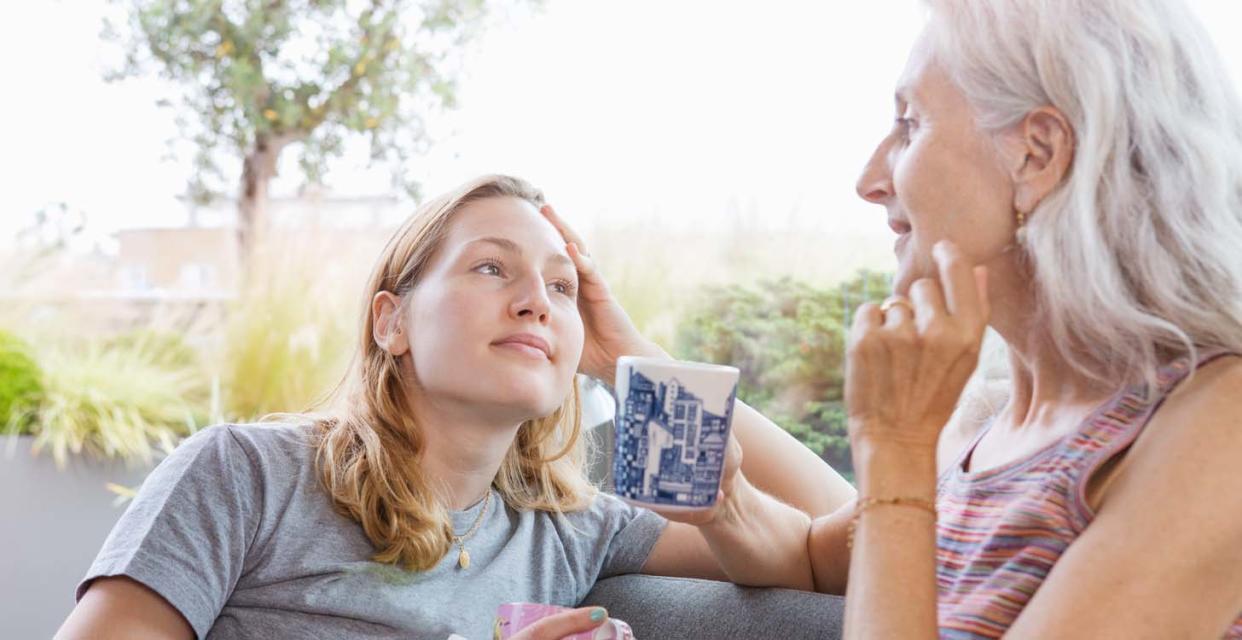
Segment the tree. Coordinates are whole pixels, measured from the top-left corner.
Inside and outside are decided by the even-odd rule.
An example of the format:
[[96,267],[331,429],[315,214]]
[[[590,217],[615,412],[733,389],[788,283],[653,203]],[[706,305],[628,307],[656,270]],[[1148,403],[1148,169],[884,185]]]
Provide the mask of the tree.
[[243,257],[249,255],[266,225],[265,206],[281,153],[295,143],[301,145],[300,166],[308,182],[321,182],[328,160],[340,155],[347,135],[369,136],[372,160],[394,160],[394,181],[414,196],[418,185],[402,177],[405,162],[427,142],[422,116],[434,108],[454,106],[454,86],[450,68],[454,52],[478,31],[485,13],[483,0],[112,0],[126,7],[126,24],[105,23],[104,36],[123,45],[126,61],[107,78],[117,80],[156,73],[183,89],[179,98],[161,103],[177,110],[181,136],[195,147],[194,170],[187,193],[200,204],[216,196],[222,183],[221,156],[242,159],[238,195],[238,234]]

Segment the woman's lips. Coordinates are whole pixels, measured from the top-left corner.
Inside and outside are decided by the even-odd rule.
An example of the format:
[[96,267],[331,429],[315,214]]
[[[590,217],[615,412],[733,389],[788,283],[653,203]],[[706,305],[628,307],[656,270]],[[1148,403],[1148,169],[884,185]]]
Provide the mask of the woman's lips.
[[891,216],[888,220],[888,227],[899,235],[894,244],[894,252],[899,252],[911,235],[912,227],[908,222]]
[[908,233],[912,230],[912,226],[908,222],[895,218],[888,218],[888,225],[896,234],[903,235]]
[[530,358],[542,361],[546,361],[549,359],[546,353],[540,349],[523,343],[513,342],[503,342],[494,344],[493,346],[514,352]]
[[551,348],[547,341],[540,337],[530,333],[515,333],[492,343],[492,346],[499,347],[539,360],[551,360]]

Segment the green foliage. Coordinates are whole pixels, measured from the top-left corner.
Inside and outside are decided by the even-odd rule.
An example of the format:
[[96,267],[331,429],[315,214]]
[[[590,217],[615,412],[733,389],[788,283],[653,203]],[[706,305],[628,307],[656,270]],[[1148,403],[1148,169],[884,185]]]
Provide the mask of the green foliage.
[[32,418],[43,398],[42,371],[32,356],[28,345],[18,337],[7,332],[0,331],[0,431],[7,433],[28,433],[33,422]]
[[151,463],[157,446],[169,452],[179,439],[196,429],[195,415],[201,415],[207,398],[205,378],[197,368],[178,365],[151,340],[129,340],[111,341],[95,339],[83,342],[69,341],[51,346],[42,352],[45,370],[46,392],[35,430],[37,449],[49,448],[58,464],[64,465],[69,454],[90,453],[107,457]]
[[318,182],[324,174],[327,160],[340,154],[345,136],[359,134],[369,137],[373,159],[396,159],[398,167],[426,141],[421,119],[429,110],[453,105],[452,56],[478,31],[485,13],[484,0],[374,0],[366,3],[343,0],[296,0],[285,2],[261,2],[257,0],[112,0],[128,9],[125,24],[105,23],[104,36],[121,44],[127,57],[123,66],[108,75],[111,80],[155,74],[179,84],[184,92],[165,105],[176,110],[183,137],[194,144],[196,173],[190,184],[191,195],[202,201],[219,192],[219,150],[233,157],[247,157],[260,150],[274,153],[293,141],[302,143],[301,166],[310,182]]
[[846,337],[854,309],[865,301],[879,301],[888,294],[887,275],[863,273],[847,283],[828,289],[820,289],[789,279],[761,282],[754,286],[733,286],[708,288],[679,322],[674,352],[686,359],[729,364],[740,368],[739,398],[759,409],[839,470],[848,472],[851,468],[843,398]]

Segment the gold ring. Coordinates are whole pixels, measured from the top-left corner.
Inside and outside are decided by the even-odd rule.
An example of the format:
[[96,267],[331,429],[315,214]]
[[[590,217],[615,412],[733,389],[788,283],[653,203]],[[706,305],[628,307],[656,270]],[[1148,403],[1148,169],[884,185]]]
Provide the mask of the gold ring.
[[905,308],[909,313],[912,318],[915,314],[915,309],[911,302],[907,299],[902,297],[891,297],[882,303],[880,310],[883,314],[887,314],[892,308],[899,306]]

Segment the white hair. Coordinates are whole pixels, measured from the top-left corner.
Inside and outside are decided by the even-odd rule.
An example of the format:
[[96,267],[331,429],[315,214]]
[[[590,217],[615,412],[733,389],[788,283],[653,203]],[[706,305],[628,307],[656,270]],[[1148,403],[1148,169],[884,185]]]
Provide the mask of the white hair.
[[1114,385],[1153,379],[1158,366],[1169,358],[1214,348],[1242,352],[1242,104],[1205,30],[1181,0],[925,0],[932,13],[929,27],[936,57],[973,107],[983,130],[994,134],[1018,124],[1032,109],[1050,105],[1061,111],[1074,128],[1075,154],[1067,179],[1030,214],[1021,242],[1032,267],[1038,294],[1037,318],[1067,362],[1091,379]]

